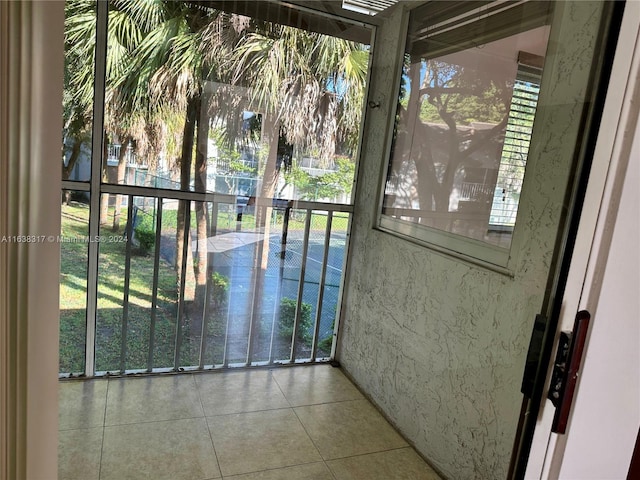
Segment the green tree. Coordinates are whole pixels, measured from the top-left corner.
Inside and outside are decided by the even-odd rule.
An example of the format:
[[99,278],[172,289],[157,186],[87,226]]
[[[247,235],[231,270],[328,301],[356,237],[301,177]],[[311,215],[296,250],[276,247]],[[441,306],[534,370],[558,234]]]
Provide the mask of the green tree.
[[[157,10],[155,14],[145,13],[144,18],[153,18],[153,26],[142,39],[134,52],[134,59],[125,75],[121,76],[121,84],[130,91],[147,93],[153,99],[152,104],[166,108],[180,109],[184,112],[181,154],[178,163],[180,167],[180,189],[191,190],[192,178],[194,191],[202,193],[206,191],[208,143],[213,95],[206,85],[211,81],[224,81],[225,71],[219,64],[228,54],[228,50],[233,44],[233,28],[230,22],[230,16],[204,6],[187,2],[152,2]],[[195,291],[186,290],[187,299],[198,299],[198,304],[202,302],[207,280],[207,249],[203,248],[208,232],[208,219],[205,202],[197,201],[195,205],[197,238],[199,246],[194,264]],[[181,285],[181,266],[183,262],[184,241],[188,226],[186,211],[190,203],[182,199],[179,204],[176,238],[176,269],[178,273],[178,285]],[[192,254],[189,241],[187,248],[187,265],[191,264]],[[130,2],[145,6],[149,2]]]
[[288,145],[291,152],[294,145],[301,150],[317,149],[324,164],[330,166],[339,144],[351,154],[355,147],[361,112],[368,61],[368,50],[361,44],[281,25],[268,23],[251,31],[247,30],[233,50],[231,59],[234,84],[248,87],[252,110],[262,113],[263,140],[268,146],[268,155],[262,167],[262,183],[256,203],[256,226],[265,234],[261,256],[256,255],[253,268],[256,276],[253,308],[255,317],[259,317],[264,279],[267,264],[272,203],[282,165],[291,164],[291,153],[288,162],[283,161],[283,147]]
[[[83,145],[88,144],[91,138],[91,118],[93,106],[93,75],[92,60],[94,56],[95,44],[95,12],[94,1],[67,1],[65,5],[65,68],[63,98],[63,146],[62,179],[67,181],[81,155]],[[65,161],[68,152],[68,157]]]
[[337,196],[350,194],[353,185],[355,173],[355,162],[348,157],[343,156],[335,157],[334,164],[334,168],[327,173],[316,176],[310,174],[294,163],[291,168],[284,172],[284,176],[285,182],[281,190],[282,191],[289,185],[293,185],[301,199],[309,200],[328,199],[332,200]]
[[[283,137],[286,142],[301,149],[316,149],[325,164],[331,164],[338,145],[343,145],[349,154],[353,152],[357,137],[368,62],[368,50],[361,44],[277,24],[265,24],[262,30],[248,33],[241,38],[233,53],[234,82],[249,87],[253,109],[263,113],[263,128],[269,147],[263,175],[260,196],[270,200],[274,195],[279,173],[278,152],[279,140]],[[264,226],[269,215],[268,207],[257,213],[259,226]]]

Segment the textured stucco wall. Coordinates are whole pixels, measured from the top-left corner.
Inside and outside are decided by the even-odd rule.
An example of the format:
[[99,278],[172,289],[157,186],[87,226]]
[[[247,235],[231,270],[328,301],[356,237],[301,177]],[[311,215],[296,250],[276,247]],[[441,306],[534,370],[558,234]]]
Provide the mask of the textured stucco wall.
[[534,136],[509,267],[513,275],[505,275],[439,253],[375,229],[377,210],[376,200],[387,155],[387,129],[389,117],[395,114],[395,62],[402,40],[406,14],[400,8],[378,29],[369,98],[380,103],[380,107],[367,111],[354,220],[338,356],[343,367],[429,461],[446,476],[453,479],[506,477],[522,397],[519,391],[528,342],[534,317],[541,307],[581,117],[601,5],[594,2],[558,2],[555,13]]

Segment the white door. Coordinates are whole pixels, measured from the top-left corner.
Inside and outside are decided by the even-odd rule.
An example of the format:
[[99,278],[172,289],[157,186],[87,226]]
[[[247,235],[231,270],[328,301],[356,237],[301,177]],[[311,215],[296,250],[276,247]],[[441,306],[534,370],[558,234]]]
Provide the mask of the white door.
[[640,215],[638,211],[640,176],[640,52],[640,2],[627,2],[621,29],[599,136],[567,285],[560,322],[560,330],[571,330],[576,312],[584,308],[591,312],[592,320],[567,432],[561,436],[550,432],[555,409],[549,400],[544,400],[539,417],[526,475],[528,479],[548,478],[565,480],[626,479],[640,421],[640,324],[637,319],[640,308]]

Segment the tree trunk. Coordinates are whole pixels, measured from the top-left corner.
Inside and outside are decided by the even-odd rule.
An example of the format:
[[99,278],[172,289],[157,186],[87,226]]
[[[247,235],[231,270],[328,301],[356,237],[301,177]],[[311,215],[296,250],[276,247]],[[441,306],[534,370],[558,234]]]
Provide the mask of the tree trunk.
[[[209,122],[209,94],[202,92],[199,108],[199,113],[197,123],[197,136],[195,170],[195,176],[194,183],[196,192],[205,193],[207,185],[207,168],[208,146]],[[204,293],[206,289],[207,278],[207,267],[208,253],[207,249],[208,219],[207,211],[205,202],[197,201],[195,205],[197,228],[197,235],[198,243],[195,267],[196,291],[196,300],[204,299]]]
[[[80,155],[83,141],[81,139],[75,138],[70,157],[69,157],[66,167],[63,162],[62,169],[62,180],[68,180],[70,175],[73,170],[78,159]],[[70,202],[71,193],[69,190],[65,190],[63,196],[63,203],[68,205]]]
[[[117,174],[117,184],[122,185],[125,183],[125,178],[127,163],[126,155],[128,146],[131,141],[131,137],[126,137],[124,142],[121,143],[118,159]],[[115,198],[115,205],[112,229],[114,232],[118,232],[120,228],[120,222],[122,202],[122,195],[117,194]]]
[[279,122],[274,118],[272,114],[266,114],[264,121],[263,138],[269,143],[269,151],[263,175],[262,183],[259,196],[256,200],[256,228],[264,231],[265,235],[269,235],[270,220],[272,209],[272,198],[274,197],[278,179],[277,160],[279,136]]
[[263,179],[259,195],[255,202],[255,230],[263,234],[261,248],[256,248],[253,263],[253,292],[251,333],[253,350],[248,353],[252,359],[257,352],[257,346],[259,339],[260,327],[259,323],[262,316],[262,302],[264,294],[264,282],[269,256],[270,218],[273,210],[272,203],[278,179],[277,161],[279,134],[279,123],[273,114],[266,113],[263,119],[263,128],[262,137],[269,145],[269,151],[264,170]]
[[[439,187],[436,175],[433,157],[431,149],[430,136],[431,133],[428,126],[422,124],[416,129],[416,133],[419,138],[417,152],[413,153],[418,182],[417,191],[420,209],[432,212]],[[422,221],[421,223],[431,223]]]
[[[195,293],[191,317],[191,337],[196,338],[202,334],[202,323],[206,309],[206,298],[208,279],[208,256],[207,239],[209,230],[206,202],[202,201],[195,201],[197,241],[196,259],[194,264],[195,282]],[[196,192],[205,193],[207,186],[207,168],[209,125],[209,110],[210,94],[203,92],[200,96],[197,115],[197,131],[194,187]]]
[[411,86],[407,106],[406,134],[398,146],[401,154],[409,154],[414,161],[417,177],[417,191],[420,210],[429,211],[433,209],[433,201],[436,191],[437,180],[435,174],[434,162],[431,150],[432,146],[429,140],[429,127],[421,122],[419,117],[421,108],[420,81],[422,63],[420,57],[412,57],[409,74],[411,81]]
[[[190,187],[191,171],[197,111],[199,97],[193,97],[188,101],[182,140],[182,150],[180,166],[180,184],[181,190],[189,191]],[[190,205],[190,200],[179,200],[178,204],[176,238],[176,247],[175,264],[177,275],[177,285],[180,289],[182,278],[182,268],[185,234],[189,233],[189,225],[187,224],[185,211]],[[193,265],[190,235],[188,237],[185,286],[184,301],[192,301],[194,297]]]

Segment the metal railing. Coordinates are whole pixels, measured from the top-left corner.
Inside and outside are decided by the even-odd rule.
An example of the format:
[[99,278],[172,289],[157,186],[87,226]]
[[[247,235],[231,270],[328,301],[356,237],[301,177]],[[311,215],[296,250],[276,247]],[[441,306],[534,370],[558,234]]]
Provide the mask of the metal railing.
[[[102,195],[120,194],[126,197],[127,215],[122,238],[115,244],[100,244],[95,299],[95,318],[89,317],[86,342],[95,345],[95,372],[62,372],[61,376],[80,374],[91,376],[160,372],[290,363],[325,361],[331,359],[340,303],[348,230],[353,206],[272,199],[244,203],[232,195],[186,192],[115,185],[102,185]],[[203,282],[194,281],[192,267],[205,258],[206,272]],[[269,215],[264,225],[255,224],[260,207]],[[206,235],[196,233],[199,219],[206,223]],[[111,233],[111,223],[100,228],[101,239]],[[109,270],[117,267],[122,276],[120,284]],[[186,228],[180,233],[178,216],[184,218]],[[226,291],[215,282],[226,282]]]

